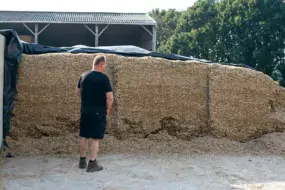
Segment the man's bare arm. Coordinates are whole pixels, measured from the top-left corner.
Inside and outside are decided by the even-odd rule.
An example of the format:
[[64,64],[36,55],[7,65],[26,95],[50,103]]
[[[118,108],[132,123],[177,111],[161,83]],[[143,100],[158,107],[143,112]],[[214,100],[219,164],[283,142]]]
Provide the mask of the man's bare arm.
[[113,104],[113,98],[114,100],[113,93],[114,92],[108,92],[106,93],[107,99],[107,114],[108,116],[110,112]]

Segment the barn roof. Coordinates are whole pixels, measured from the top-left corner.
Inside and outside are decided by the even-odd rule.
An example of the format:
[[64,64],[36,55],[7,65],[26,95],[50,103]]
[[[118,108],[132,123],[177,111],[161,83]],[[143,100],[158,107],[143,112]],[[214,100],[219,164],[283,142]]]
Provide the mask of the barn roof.
[[0,11],[0,23],[58,23],[81,24],[108,24],[131,25],[156,25],[155,20],[151,18],[148,14],[144,13],[118,13],[96,12],[46,12],[24,11]]

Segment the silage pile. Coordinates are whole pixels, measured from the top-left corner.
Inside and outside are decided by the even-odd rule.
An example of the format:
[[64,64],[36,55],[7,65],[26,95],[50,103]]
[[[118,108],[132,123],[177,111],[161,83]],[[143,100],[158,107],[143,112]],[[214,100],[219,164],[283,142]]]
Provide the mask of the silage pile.
[[[206,152],[214,149],[226,152],[234,151],[245,152],[249,150],[263,151],[269,148],[272,144],[265,146],[262,139],[258,141],[254,140],[269,132],[283,139],[283,134],[274,132],[283,132],[285,127],[284,107],[285,92],[266,75],[247,69],[220,65],[216,64],[212,65],[191,61],[172,61],[156,58],[129,58],[112,55],[107,55],[108,67],[107,74],[111,79],[115,94],[115,101],[113,111],[110,117],[106,139],[101,148],[103,152],[121,151],[125,152],[142,150],[160,152]],[[79,127],[79,100],[75,94],[76,83],[81,73],[90,69],[95,54],[45,54],[43,55],[24,55],[21,63],[18,84],[18,93],[15,104],[14,116],[12,120],[12,132],[9,141],[12,145],[12,149],[19,154],[54,154],[77,153],[77,142]],[[245,145],[241,142],[251,141]],[[278,140],[277,146],[281,146]],[[282,147],[279,151],[283,152]]]

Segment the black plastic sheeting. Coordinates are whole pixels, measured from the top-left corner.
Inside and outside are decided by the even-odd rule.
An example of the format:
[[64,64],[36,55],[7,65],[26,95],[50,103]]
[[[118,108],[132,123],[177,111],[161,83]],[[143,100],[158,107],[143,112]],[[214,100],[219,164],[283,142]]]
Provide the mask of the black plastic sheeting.
[[4,36],[6,40],[5,41],[4,65],[4,83],[3,106],[3,138],[4,142],[3,143],[4,149],[9,146],[8,145],[5,140],[7,135],[9,135],[10,127],[11,112],[12,112],[14,105],[14,99],[16,92],[17,78],[18,69],[20,62],[22,54],[22,47],[16,32],[11,30],[5,30],[1,31],[0,29],[0,34]]
[[[94,47],[90,47],[82,45],[80,45],[69,47],[57,47],[45,46],[38,44],[31,44],[21,41],[23,48],[23,53],[26,54],[33,54],[56,53],[99,53],[114,54],[129,57],[143,57],[148,56],[162,58],[170,60],[183,60],[181,61],[193,60],[205,63],[209,63],[210,64],[214,62],[212,62],[207,60],[194,58],[195,57],[190,57],[173,54],[167,54],[149,51],[135,46],[108,46]],[[235,66],[244,67],[252,69],[254,69],[244,64],[225,64]]]
[[[4,74],[4,105],[3,109],[4,113],[3,122],[3,127],[4,139],[9,135],[10,127],[10,123],[13,107],[14,109],[14,98],[16,94],[16,89],[18,77],[18,70],[20,62],[22,57],[22,53],[27,54],[34,54],[57,53],[98,53],[115,54],[123,56],[136,57],[142,57],[146,56],[157,57],[172,60],[194,60],[206,63],[212,64],[212,62],[205,60],[197,59],[193,57],[188,57],[179,55],[171,54],[166,54],[154,52],[149,51],[138,47],[132,46],[118,46],[94,47],[89,47],[81,45],[70,47],[55,47],[45,46],[38,44],[31,44],[21,41],[20,40],[15,30],[0,30],[0,34],[6,37],[5,48],[5,59],[4,64],[5,69]],[[240,64],[227,64],[230,65],[251,68],[247,66]],[[8,146],[6,145],[8,144],[4,141],[4,145]]]
[[80,45],[69,47],[55,47],[45,46],[38,44],[29,44],[25,42],[22,42],[23,49],[23,53],[26,54],[34,54],[55,53],[98,53],[115,54],[130,57],[142,57],[147,56],[163,58],[171,60],[195,60],[207,63],[211,63],[210,61],[204,60],[196,59],[192,57],[188,57],[172,54],[165,54],[161,53],[153,52],[134,46],[108,46],[94,47],[90,47],[82,45]]

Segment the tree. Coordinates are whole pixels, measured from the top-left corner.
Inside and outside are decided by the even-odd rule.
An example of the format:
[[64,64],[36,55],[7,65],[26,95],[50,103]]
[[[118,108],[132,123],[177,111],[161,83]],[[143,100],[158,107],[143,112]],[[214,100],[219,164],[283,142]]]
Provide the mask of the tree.
[[157,24],[157,47],[158,51],[162,51],[159,49],[164,46],[164,45],[171,36],[176,27],[177,23],[180,18],[181,13],[175,10],[175,9],[164,10],[154,9],[156,10],[152,10],[149,14],[156,20]]
[[158,51],[166,53],[172,53],[206,59],[222,63],[241,63],[252,67],[269,75],[275,70],[281,71],[285,80],[285,68],[284,63],[285,51],[285,4],[283,0],[198,0],[194,5],[183,12],[179,12],[174,10],[162,11],[156,10],[151,14],[158,22],[158,40],[159,46]]

